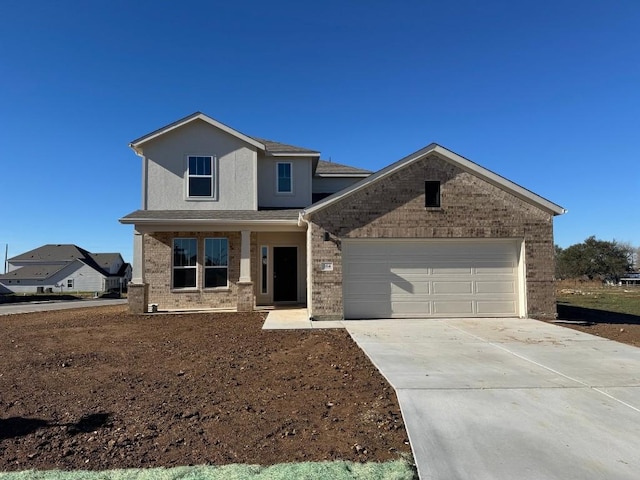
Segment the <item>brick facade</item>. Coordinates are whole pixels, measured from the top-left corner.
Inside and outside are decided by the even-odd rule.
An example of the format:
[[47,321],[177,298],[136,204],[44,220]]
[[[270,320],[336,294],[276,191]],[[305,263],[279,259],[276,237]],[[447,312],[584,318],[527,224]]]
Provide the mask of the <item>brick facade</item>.
[[[556,314],[553,278],[554,272],[553,215],[445,161],[435,154],[431,154],[311,215],[311,231],[313,258],[311,275],[312,295],[311,310],[314,318],[323,319],[343,318],[342,285],[341,238],[419,238],[432,239],[455,238],[500,238],[523,239],[525,244],[527,312],[530,317],[553,318]],[[425,208],[425,180],[439,180],[441,184],[441,208]],[[320,272],[320,262],[333,262],[332,272]],[[325,232],[330,233],[330,241],[323,240]]]
[[[253,292],[253,284],[239,285],[241,245],[241,235],[240,231],[226,232],[162,232],[145,234],[144,238],[145,264],[145,282],[148,286],[148,302],[158,304],[158,309],[165,310],[199,308],[222,308],[237,309],[240,304],[243,311],[252,310],[255,305],[255,296]],[[195,238],[198,242],[197,288],[191,289],[173,289],[171,285],[172,279],[172,246],[174,238]],[[228,238],[228,288],[206,289],[202,287],[203,280],[204,238],[223,237]],[[251,274],[254,279],[257,274],[257,259],[256,234],[251,233]]]

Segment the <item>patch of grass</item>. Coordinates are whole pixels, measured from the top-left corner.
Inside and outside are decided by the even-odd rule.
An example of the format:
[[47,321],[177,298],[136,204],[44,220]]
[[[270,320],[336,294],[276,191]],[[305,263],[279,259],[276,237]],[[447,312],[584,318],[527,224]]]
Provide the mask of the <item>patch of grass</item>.
[[561,304],[588,309],[625,314],[629,315],[640,316],[640,288],[635,287],[631,288],[618,287],[590,288],[579,288],[573,289],[567,288],[558,290],[557,295],[557,302]]
[[56,470],[44,471],[29,471],[0,473],[0,480],[143,480],[286,480],[290,479],[307,480],[410,480],[418,477],[413,465],[403,459],[384,463],[322,462],[314,462],[281,464],[265,467],[253,465],[197,466],[185,467],[140,469],[128,469],[101,471],[60,471]]

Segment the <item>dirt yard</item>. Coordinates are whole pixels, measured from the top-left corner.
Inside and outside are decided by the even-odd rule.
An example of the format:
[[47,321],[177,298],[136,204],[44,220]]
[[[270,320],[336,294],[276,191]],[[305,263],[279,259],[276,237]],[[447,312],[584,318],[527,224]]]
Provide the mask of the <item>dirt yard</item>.
[[249,463],[267,465],[276,463],[325,460],[384,461],[411,452],[394,391],[343,330],[289,331],[261,331],[263,314],[200,314],[129,316],[124,306],[0,316],[0,471],[32,469],[100,469],[207,464]]

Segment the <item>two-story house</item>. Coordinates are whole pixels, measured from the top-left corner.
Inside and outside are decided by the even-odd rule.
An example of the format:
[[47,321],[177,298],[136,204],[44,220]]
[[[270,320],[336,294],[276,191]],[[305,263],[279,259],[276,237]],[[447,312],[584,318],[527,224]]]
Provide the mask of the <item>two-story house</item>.
[[554,261],[552,217],[565,212],[561,207],[434,143],[375,173],[322,160],[318,151],[248,136],[201,113],[195,113],[135,140],[129,145],[142,159],[142,208],[120,219],[121,223],[134,225],[134,268],[129,294],[130,310],[141,313],[153,302],[161,309],[232,308],[245,312],[258,306],[285,303],[305,304],[312,319],[454,316],[555,316],[553,281]]
[[125,288],[131,279],[132,268],[130,264],[125,262],[119,253],[92,253],[80,247],[70,244],[48,244],[8,259],[8,272],[0,276],[0,294],[3,289],[7,293],[85,292],[100,292]]

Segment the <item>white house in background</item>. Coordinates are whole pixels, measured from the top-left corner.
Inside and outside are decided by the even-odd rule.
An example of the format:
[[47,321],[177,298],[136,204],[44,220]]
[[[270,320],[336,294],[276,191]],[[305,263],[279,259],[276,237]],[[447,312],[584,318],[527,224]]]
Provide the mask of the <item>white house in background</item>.
[[91,253],[75,245],[67,244],[48,244],[20,255],[8,259],[8,272],[0,277],[0,291],[17,293],[80,292],[101,292],[113,289],[125,288],[131,279],[132,271],[131,265],[123,260],[122,256],[118,253]]

